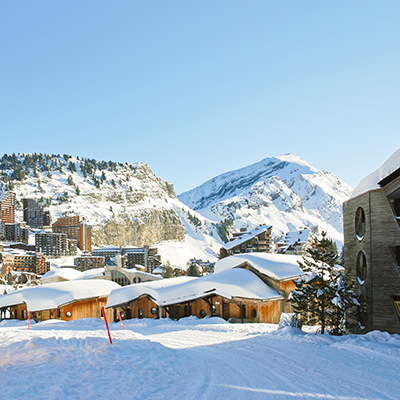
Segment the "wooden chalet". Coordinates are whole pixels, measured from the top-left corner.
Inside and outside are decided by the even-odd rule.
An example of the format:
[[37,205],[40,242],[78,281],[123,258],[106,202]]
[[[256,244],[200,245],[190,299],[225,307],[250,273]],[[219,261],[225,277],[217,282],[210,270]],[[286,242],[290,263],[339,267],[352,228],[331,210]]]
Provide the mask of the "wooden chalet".
[[[18,319],[22,320],[27,319],[29,310],[32,319],[37,320],[59,319],[69,321],[84,318],[102,318],[101,308],[105,306],[110,292],[115,289],[119,288],[118,284],[114,282],[103,280],[81,280],[77,281],[60,282],[23,289],[0,297],[0,318],[5,319],[7,315],[12,319]],[[113,316],[109,311],[106,315],[110,320]]]
[[[144,283],[126,286],[111,292],[107,304],[107,308],[114,308],[114,318],[117,319],[117,310],[125,318],[168,318],[177,319],[194,315],[201,318],[207,316],[217,316],[233,322],[259,322],[278,323],[282,312],[292,312],[291,306],[287,300],[289,293],[295,287],[293,280],[301,275],[301,271],[297,264],[298,257],[260,253],[253,253],[249,259],[250,254],[230,257],[218,261],[215,266],[215,273],[198,278],[185,277],[166,279],[162,281]],[[271,256],[266,261],[265,256]]]

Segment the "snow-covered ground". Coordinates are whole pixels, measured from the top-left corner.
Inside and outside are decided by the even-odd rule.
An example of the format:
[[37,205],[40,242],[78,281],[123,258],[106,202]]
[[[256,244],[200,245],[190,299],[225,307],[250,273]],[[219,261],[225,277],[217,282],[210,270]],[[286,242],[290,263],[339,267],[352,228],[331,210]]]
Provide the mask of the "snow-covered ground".
[[177,322],[169,320],[124,320],[125,332],[119,323],[110,323],[113,344],[109,343],[104,323],[100,320],[88,319],[69,322],[49,321],[31,325],[29,332],[26,321],[4,321],[0,323],[0,398],[9,399],[224,399],[333,399],[350,400],[373,399],[398,399],[400,384],[400,336],[375,331],[368,334],[337,337],[307,333],[288,327],[278,330],[275,324],[230,324],[219,318],[198,319],[190,316]]

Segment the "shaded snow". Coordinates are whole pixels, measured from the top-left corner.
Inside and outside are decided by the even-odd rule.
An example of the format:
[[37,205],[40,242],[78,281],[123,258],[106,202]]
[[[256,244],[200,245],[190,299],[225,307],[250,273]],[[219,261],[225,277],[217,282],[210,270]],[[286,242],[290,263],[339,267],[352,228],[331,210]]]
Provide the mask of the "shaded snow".
[[2,384],[1,394],[4,399],[106,399],[112,398],[143,399],[219,399],[279,399],[319,399],[360,400],[368,399],[397,400],[400,383],[400,336],[376,331],[366,335],[337,337],[307,333],[287,327],[277,331],[277,325],[265,324],[229,324],[219,318],[199,319],[192,317],[175,322],[168,320],[124,320],[125,332],[118,323],[110,323],[113,345],[109,344],[104,324],[101,320],[90,319],[68,322],[31,323],[31,330],[27,331],[26,321],[5,321],[0,323],[0,377]]

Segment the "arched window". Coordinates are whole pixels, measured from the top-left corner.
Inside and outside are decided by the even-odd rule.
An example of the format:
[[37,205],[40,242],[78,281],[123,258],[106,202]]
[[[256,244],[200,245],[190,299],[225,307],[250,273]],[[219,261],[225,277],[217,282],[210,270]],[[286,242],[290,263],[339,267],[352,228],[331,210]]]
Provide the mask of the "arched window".
[[359,251],[357,255],[356,266],[356,271],[358,280],[360,284],[364,283],[367,277],[367,262],[366,257],[363,251]]
[[365,232],[366,221],[365,218],[365,213],[362,207],[358,207],[356,211],[355,224],[355,230],[357,237],[360,241],[364,238]]

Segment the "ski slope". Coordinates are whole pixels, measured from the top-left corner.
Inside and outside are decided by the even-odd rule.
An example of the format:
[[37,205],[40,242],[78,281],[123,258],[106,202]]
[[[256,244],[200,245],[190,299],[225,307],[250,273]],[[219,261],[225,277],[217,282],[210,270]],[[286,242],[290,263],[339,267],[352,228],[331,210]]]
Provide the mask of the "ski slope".
[[113,344],[109,343],[104,321],[88,319],[69,322],[55,321],[33,323],[28,331],[26,321],[4,321],[0,323],[0,373],[1,395],[4,399],[233,399],[331,399],[350,400],[373,399],[398,399],[400,383],[400,336],[375,331],[368,334],[337,337],[308,333],[288,327],[278,330],[275,324],[230,324],[219,318],[200,319],[189,317],[176,322],[169,320],[136,320],[124,321],[125,331],[119,323],[110,323]]

